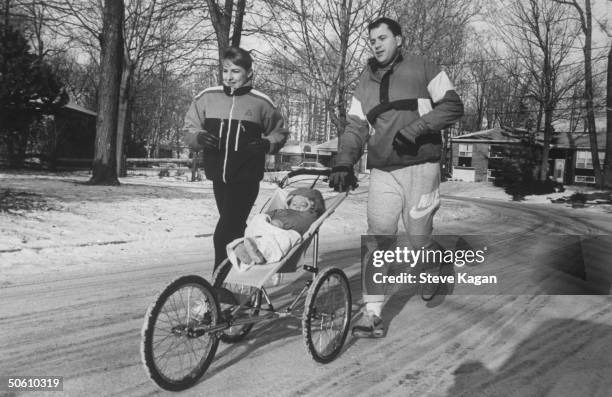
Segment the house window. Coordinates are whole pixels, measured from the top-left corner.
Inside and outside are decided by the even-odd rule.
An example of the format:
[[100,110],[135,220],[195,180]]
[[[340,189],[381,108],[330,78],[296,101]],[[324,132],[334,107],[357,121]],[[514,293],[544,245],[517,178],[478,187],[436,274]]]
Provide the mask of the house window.
[[460,167],[471,167],[472,165],[472,144],[459,144],[458,165]]
[[[586,150],[576,151],[576,168],[585,169],[593,169],[591,152]],[[600,164],[603,164],[605,159],[605,152],[600,151],[598,154]]]
[[593,176],[582,176],[579,175],[575,176],[575,182],[582,183],[595,183],[595,177]]
[[501,145],[489,145],[489,158],[503,158],[504,156],[504,147]]
[[495,176],[496,170],[492,169],[487,169],[487,181],[490,182],[494,182],[495,178]]

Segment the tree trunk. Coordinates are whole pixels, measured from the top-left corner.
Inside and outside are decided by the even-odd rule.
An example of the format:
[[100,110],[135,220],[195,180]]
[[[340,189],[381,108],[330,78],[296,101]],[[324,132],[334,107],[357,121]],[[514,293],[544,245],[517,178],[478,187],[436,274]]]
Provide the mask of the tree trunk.
[[232,46],[239,47],[241,41],[243,26],[243,21],[246,5],[246,0],[238,0],[236,7],[236,12],[234,25],[231,42]]
[[[222,59],[223,53],[230,45],[230,32],[232,24],[233,4],[233,0],[225,0],[225,4],[223,10],[215,0],[207,0],[211,20],[216,34],[218,47],[219,61],[218,80],[222,84]],[[246,4],[246,0],[238,0],[235,21],[231,43],[232,46],[239,46],[241,38],[243,19]]]
[[128,113],[130,108],[130,94],[132,78],[135,65],[132,61],[127,61],[124,66],[121,82],[119,103],[118,110],[117,141],[116,159],[118,176],[122,177],[126,177],[125,154],[125,145],[128,128],[127,120],[129,119]]
[[544,116],[544,135],[542,155],[540,172],[539,176],[540,181],[546,181],[548,174],[548,163],[549,157],[550,145],[552,134],[552,118],[553,108],[546,108]]
[[118,108],[123,60],[123,37],[124,5],[123,0],[106,0],[104,6],[103,29],[101,39],[101,69],[99,85],[95,148],[92,176],[88,183],[98,185],[119,185],[116,170],[116,148]]
[[346,94],[347,90],[346,63],[347,54],[348,50],[351,21],[350,19],[353,5],[352,0],[344,0],[341,7],[343,19],[341,23],[340,46],[340,59],[338,79],[338,106],[337,104],[338,118],[337,131],[339,137],[343,134],[347,124]]
[[585,65],[585,96],[587,116],[587,124],[590,141],[592,162],[596,183],[600,188],[603,187],[603,180],[600,162],[598,152],[597,133],[596,129],[593,99],[593,88],[592,65],[591,58],[592,26],[592,20],[590,0],[585,0],[585,6],[586,26],[583,26],[585,37],[584,53]]
[[604,184],[607,189],[612,189],[612,70],[611,66],[612,62],[612,47],[611,47],[608,54],[607,77],[607,83],[606,108],[607,118],[606,141],[606,146],[604,168]]

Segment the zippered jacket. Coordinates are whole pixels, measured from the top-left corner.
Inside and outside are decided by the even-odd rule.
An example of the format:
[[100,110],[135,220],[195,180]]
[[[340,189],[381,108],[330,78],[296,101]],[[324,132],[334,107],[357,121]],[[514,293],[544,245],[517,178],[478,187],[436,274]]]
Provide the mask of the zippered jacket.
[[[438,162],[441,155],[441,135],[440,130],[454,124],[463,114],[463,105],[446,73],[436,65],[419,56],[411,56],[403,57],[400,52],[391,66],[381,70],[374,58],[370,59],[361,76],[353,95],[347,117],[348,123],[344,133],[340,138],[336,165],[354,165],[363,153],[364,145],[368,144],[367,167],[389,171],[407,166],[429,162]],[[398,131],[413,144],[401,155],[393,148],[392,143]]]
[[[289,131],[283,127],[283,117],[269,97],[249,86],[243,86],[231,92],[229,87],[217,86],[206,89],[196,96],[185,116],[184,141],[193,151],[203,151],[203,159],[204,171],[207,179],[228,183],[261,180],[264,174],[265,153],[245,150],[247,144],[262,138],[270,141],[269,155],[279,151],[287,140]],[[204,148],[197,143],[197,136],[203,129],[219,136],[219,146],[215,149]]]

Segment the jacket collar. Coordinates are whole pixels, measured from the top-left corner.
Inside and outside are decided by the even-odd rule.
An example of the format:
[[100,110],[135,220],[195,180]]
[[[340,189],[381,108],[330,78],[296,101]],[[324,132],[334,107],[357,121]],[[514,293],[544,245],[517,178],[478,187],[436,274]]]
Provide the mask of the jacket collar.
[[390,64],[385,65],[381,65],[375,58],[376,57],[372,57],[368,59],[368,65],[372,73],[375,74],[380,69],[384,68],[393,69],[395,65],[399,63],[403,60],[403,56],[400,49],[398,52],[396,56],[393,61],[392,60]]
[[239,96],[244,95],[251,91],[252,87],[251,85],[243,85],[243,86],[236,89],[232,94],[231,89],[231,88],[227,86],[223,86],[224,93],[229,96]]

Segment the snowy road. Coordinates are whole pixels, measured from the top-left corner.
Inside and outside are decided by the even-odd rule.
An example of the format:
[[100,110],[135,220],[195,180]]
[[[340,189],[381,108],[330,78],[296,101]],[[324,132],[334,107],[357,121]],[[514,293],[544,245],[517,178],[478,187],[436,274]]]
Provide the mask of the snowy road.
[[[349,337],[344,353],[335,361],[325,366],[314,363],[305,352],[298,321],[288,319],[265,323],[255,328],[245,342],[237,345],[221,345],[215,360],[200,383],[181,395],[242,396],[353,395],[444,396],[476,395],[497,396],[609,396],[612,391],[612,301],[609,296],[545,295],[462,295],[460,289],[439,304],[427,305],[407,289],[395,295],[385,308],[384,317],[389,326],[388,338],[377,340],[354,340]],[[65,377],[63,396],[112,395],[123,396],[166,395],[147,379],[140,362],[139,343],[144,312],[157,291],[177,275],[195,273],[209,277],[210,269],[201,264],[210,262],[210,258],[202,258],[197,245],[155,259],[154,265],[123,269],[119,266],[64,278],[51,276],[0,288],[0,375],[56,375]],[[567,234],[612,234],[612,216],[549,206],[529,205],[483,200],[445,198],[443,206],[477,205],[482,211],[480,216],[436,227],[439,234],[486,234],[490,236],[528,233],[538,235]],[[322,263],[342,267],[350,278],[355,303],[360,297],[358,236],[323,238],[321,249]],[[294,288],[289,284],[273,290],[273,297],[286,300]],[[504,246],[516,254],[529,239],[516,238]],[[517,257],[507,254],[505,260],[496,262],[491,270],[511,267]],[[582,284],[571,277],[562,277],[565,284],[580,291]],[[114,259],[119,264],[130,254],[124,253]],[[524,274],[516,274],[517,283],[525,282]]]

